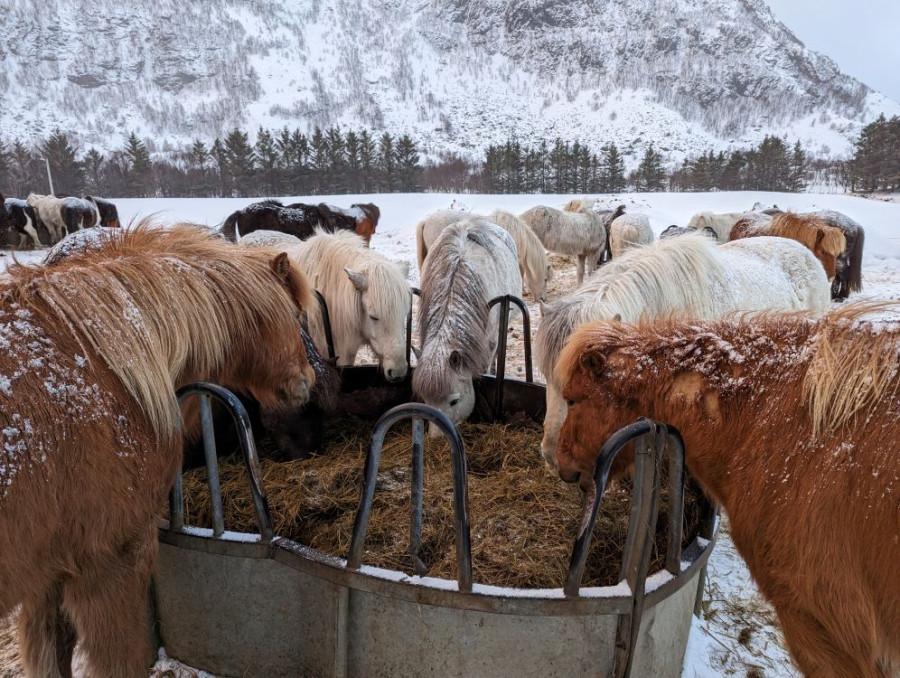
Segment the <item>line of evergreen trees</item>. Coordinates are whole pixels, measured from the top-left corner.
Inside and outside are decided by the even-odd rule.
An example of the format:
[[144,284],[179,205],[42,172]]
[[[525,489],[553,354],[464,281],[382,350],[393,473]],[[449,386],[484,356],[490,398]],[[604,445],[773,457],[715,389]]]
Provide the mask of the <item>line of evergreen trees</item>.
[[387,132],[376,136],[367,130],[342,132],[338,127],[323,131],[317,128],[308,136],[295,129],[269,130],[260,128],[252,145],[246,131],[235,129],[208,145],[197,139],[188,150],[154,160],[145,143],[132,131],[123,147],[106,156],[91,147],[80,159],[68,135],[56,129],[47,140],[31,149],[18,140],[10,144],[0,143],[0,191],[7,195],[21,196],[30,192],[49,193],[45,163],[50,162],[55,193],[107,195],[121,197],[228,197],[387,192],[413,192],[422,190],[422,168],[418,147],[408,135],[394,136]]
[[844,184],[852,191],[872,192],[877,191],[900,191],[900,116],[895,116],[888,120],[882,114],[877,120],[864,127],[854,146],[854,157],[844,165]]

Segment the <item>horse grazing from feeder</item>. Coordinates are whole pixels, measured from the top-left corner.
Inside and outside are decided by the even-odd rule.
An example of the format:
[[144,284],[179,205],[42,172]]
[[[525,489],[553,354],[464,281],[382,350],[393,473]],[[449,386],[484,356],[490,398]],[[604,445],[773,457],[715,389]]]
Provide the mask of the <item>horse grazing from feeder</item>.
[[622,214],[611,221],[609,227],[609,242],[610,258],[616,258],[620,256],[628,249],[645,245],[654,241],[654,237],[648,216],[641,214]]
[[[380,218],[380,211],[377,207],[370,203],[364,206],[354,205],[349,209],[339,207],[320,202],[315,208],[319,212],[320,227],[329,232],[336,232],[340,230],[352,231],[364,239],[368,247],[377,224],[378,217],[371,218],[377,214]],[[309,209],[314,207],[303,203],[294,203],[285,206],[290,209]]]
[[846,246],[843,252],[838,256],[836,266],[836,274],[832,284],[832,299],[842,301],[848,298],[851,292],[857,292],[862,290],[862,259],[865,237],[864,229],[859,223],[840,212],[828,210],[810,213],[830,226],[840,229],[844,234],[846,241]]
[[518,216],[537,236],[547,250],[562,254],[577,256],[577,284],[581,285],[585,276],[585,266],[588,276],[595,269],[608,245],[607,228],[610,222],[624,212],[624,205],[614,211],[600,212],[588,209],[578,212],[568,212],[545,206],[536,206]]
[[659,236],[660,239],[666,239],[683,235],[690,235],[699,232],[710,237],[713,241],[717,241],[717,236],[716,231],[709,227],[705,227],[702,229],[696,229],[683,227],[673,224],[664,229]]
[[[408,371],[406,352],[406,321],[411,309],[412,292],[407,280],[408,264],[398,264],[367,247],[361,237],[347,231],[329,233],[319,230],[312,238],[295,245],[279,245],[305,272],[313,286],[321,292],[327,304],[338,365],[353,365],[358,351],[364,345],[369,345],[379,360],[383,375],[388,381],[397,382],[405,378]],[[310,334],[321,352],[327,351],[327,342],[322,315],[317,308],[309,313]]]
[[[489,369],[496,353],[500,318],[500,306],[489,309],[488,304],[494,297],[518,294],[523,284],[518,265],[515,242],[505,230],[482,217],[470,217],[443,230],[425,263],[421,278],[421,300],[419,317],[421,354],[412,381],[413,393],[426,403],[439,409],[458,425],[472,413],[475,403],[473,380]],[[430,426],[431,435],[438,435],[436,427]]]
[[102,227],[111,228],[117,228],[121,226],[116,205],[110,201],[99,197],[86,195],[84,199],[92,203],[96,206],[99,216],[99,220],[98,225]]
[[730,236],[731,240],[766,235],[793,239],[810,249],[823,266],[829,281],[834,279],[836,272],[836,260],[846,249],[846,241],[842,231],[838,228],[830,226],[822,220],[812,214],[798,214],[790,212],[781,212],[770,218],[764,215],[740,219],[732,229]]
[[196,380],[214,381],[257,398],[264,410],[296,410],[307,401],[314,377],[300,337],[300,315],[311,297],[307,281],[285,256],[272,250],[243,248],[218,240],[210,230],[179,226],[164,231],[139,225],[121,236],[72,254],[51,266],[11,265],[0,283],[0,414],[2,434],[0,462],[0,580],[17,584],[0,586],[0,616],[20,605],[19,636],[26,676],[68,676],[76,637],[85,652],[91,676],[146,677],[150,651],[147,634],[146,596],[157,553],[156,521],[182,458],[182,441],[176,388]]
[[[559,438],[559,477],[592,492],[594,463],[605,440],[620,427],[645,416],[674,425],[684,438],[686,467],[729,516],[732,538],[760,589],[775,608],[793,659],[806,676],[829,678],[892,678],[900,667],[900,594],[895,569],[900,559],[900,512],[897,505],[900,469],[896,443],[900,438],[900,323],[864,321],[864,314],[876,309],[900,312],[899,303],[850,305],[816,320],[804,314],[774,313],[709,322],[661,319],[643,324],[597,323],[584,326],[572,336],[557,364],[557,379],[563,384],[569,412]],[[623,474],[631,459],[615,459],[611,474]]]
[[542,321],[534,340],[538,363],[547,383],[546,393],[547,403],[541,452],[546,464],[555,467],[557,439],[565,414],[565,402],[561,395],[563,384],[555,378],[554,367],[565,343],[578,326],[588,322],[617,319],[629,323],[637,323],[642,319],[675,315],[689,318],[713,319],[732,312],[761,311],[771,309],[825,311],[829,305],[829,285],[823,269],[812,253],[797,242],[780,238],[754,238],[717,245],[707,236],[697,233],[666,239],[629,251],[602,267],[593,278],[571,295],[544,307]]

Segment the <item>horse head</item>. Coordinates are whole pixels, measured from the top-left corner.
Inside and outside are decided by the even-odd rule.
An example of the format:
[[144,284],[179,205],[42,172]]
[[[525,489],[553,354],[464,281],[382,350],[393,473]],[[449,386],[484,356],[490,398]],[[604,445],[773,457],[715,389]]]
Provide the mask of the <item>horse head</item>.
[[[430,361],[425,355],[414,375],[414,391],[427,404],[438,409],[456,425],[465,421],[475,408],[475,392],[473,382],[474,373],[461,351],[453,349],[445,361]],[[429,428],[429,436],[434,437],[440,436],[440,430],[432,424]]]
[[389,382],[399,382],[405,378],[409,367],[406,355],[406,321],[411,309],[411,291],[406,280],[409,267],[408,263],[398,264],[391,262],[373,262],[357,269],[343,268],[359,296],[360,329],[364,338],[379,359],[383,375]]

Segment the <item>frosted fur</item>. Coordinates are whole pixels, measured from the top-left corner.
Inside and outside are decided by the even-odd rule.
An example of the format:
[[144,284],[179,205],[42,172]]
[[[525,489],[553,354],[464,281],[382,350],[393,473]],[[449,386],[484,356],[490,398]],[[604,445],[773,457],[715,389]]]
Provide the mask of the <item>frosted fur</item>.
[[701,230],[705,228],[710,228],[716,232],[717,240],[720,243],[728,242],[730,236],[731,230],[740,219],[746,216],[744,212],[726,213],[699,212],[691,217],[687,225],[690,228]]
[[[335,349],[339,365],[353,365],[359,348],[369,345],[378,358],[385,377],[392,381],[403,378],[408,370],[406,355],[406,320],[411,308],[411,290],[402,267],[367,247],[363,238],[349,231],[337,231],[332,234],[317,228],[314,236],[298,244],[280,246],[307,274],[312,284],[325,298],[328,308]],[[327,351],[327,346],[321,313],[310,313],[310,333],[320,351]]]
[[455,424],[465,420],[475,407],[472,379],[488,370],[495,354],[499,319],[499,307],[489,313],[487,303],[496,296],[519,293],[523,281],[519,273],[515,243],[504,229],[480,217],[471,217],[445,228],[435,243],[422,272],[422,292],[419,318],[421,355],[413,377],[413,393],[425,402],[442,410]]
[[572,295],[546,306],[535,340],[537,361],[547,382],[547,408],[541,452],[548,463],[554,465],[557,438],[565,416],[565,404],[561,395],[562,383],[554,375],[555,364],[565,343],[576,328],[585,322],[618,319],[626,323],[635,323],[642,319],[674,315],[691,318],[713,319],[734,311],[791,310],[825,311],[830,303],[829,283],[822,267],[810,251],[795,241],[770,237],[751,238],[717,246],[706,236],[699,233],[661,240],[642,248],[630,250],[599,269],[594,277]]
[[[529,290],[535,299],[544,301],[546,294],[546,286],[552,275],[552,270],[543,244],[525,223],[513,214],[502,210],[494,210],[486,219],[500,226],[511,235],[516,245],[520,272]],[[451,224],[473,215],[462,210],[448,209],[434,212],[419,223],[416,228],[417,256],[420,271],[429,250],[444,229]]]
[[260,247],[271,247],[280,248],[284,246],[295,245],[301,243],[301,239],[289,234],[278,231],[266,230],[258,230],[250,233],[240,239],[241,244],[246,245]]
[[609,226],[609,243],[612,258],[616,258],[622,255],[627,249],[648,244],[654,241],[654,237],[648,217],[642,214],[623,214],[613,219]]
[[577,271],[577,283],[581,284],[585,275],[584,268],[587,267],[588,275],[594,270],[607,244],[607,233],[603,215],[592,211],[568,212],[545,206],[536,206],[522,213],[519,217],[538,237],[546,249],[557,253],[578,256]]

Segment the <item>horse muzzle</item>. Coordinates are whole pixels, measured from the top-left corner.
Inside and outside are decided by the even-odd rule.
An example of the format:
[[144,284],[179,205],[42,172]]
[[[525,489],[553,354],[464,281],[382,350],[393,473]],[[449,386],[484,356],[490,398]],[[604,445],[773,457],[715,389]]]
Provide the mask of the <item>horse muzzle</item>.
[[561,480],[566,483],[571,484],[580,481],[581,476],[581,472],[575,470],[559,468],[558,473]]

